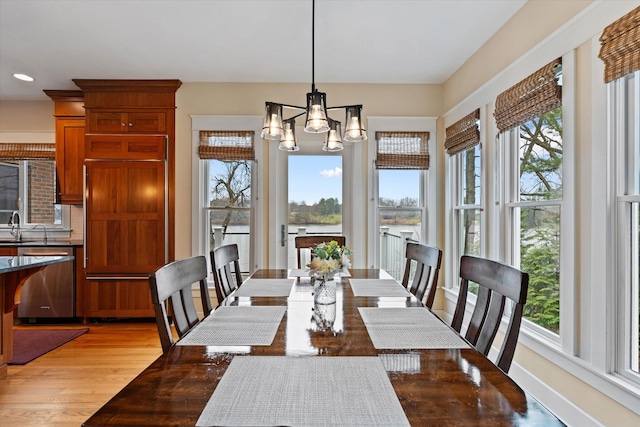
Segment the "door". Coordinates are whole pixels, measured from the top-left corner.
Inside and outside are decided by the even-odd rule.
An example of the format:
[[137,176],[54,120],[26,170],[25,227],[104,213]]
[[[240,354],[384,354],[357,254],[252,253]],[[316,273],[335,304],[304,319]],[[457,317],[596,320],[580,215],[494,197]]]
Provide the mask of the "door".
[[166,262],[165,209],[165,171],[166,165],[164,161],[86,161],[86,208],[87,212],[86,225],[86,273],[141,273],[148,274]]
[[[298,142],[300,150],[294,153],[277,150],[272,151],[276,158],[274,166],[275,195],[270,201],[272,213],[276,219],[270,227],[270,247],[275,256],[269,258],[270,268],[298,268],[294,242],[296,234],[338,234],[348,236],[349,226],[349,212],[351,208],[351,198],[344,196],[350,194],[347,184],[350,179],[342,174],[350,157],[348,149],[335,153],[329,153],[322,151],[324,135],[305,134],[302,130],[298,135],[303,135]],[[347,236],[347,246],[351,245]]]

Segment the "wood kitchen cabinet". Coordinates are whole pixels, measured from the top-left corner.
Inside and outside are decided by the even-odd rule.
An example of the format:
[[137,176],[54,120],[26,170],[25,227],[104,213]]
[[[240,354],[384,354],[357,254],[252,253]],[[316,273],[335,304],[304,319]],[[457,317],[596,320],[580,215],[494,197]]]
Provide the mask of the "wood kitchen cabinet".
[[165,252],[167,235],[165,231],[165,161],[87,161],[87,198],[86,202],[87,216],[85,225],[87,242],[86,274],[142,274],[147,275],[166,263]]
[[165,111],[130,112],[89,110],[87,117],[87,132],[92,133],[164,133],[167,131]]
[[54,101],[54,115],[56,123],[56,155],[57,189],[56,199],[59,203],[79,205],[83,203],[83,169],[85,138],[85,119],[84,100],[82,91],[45,90],[44,92]]
[[91,278],[87,280],[87,287],[89,298],[87,310],[91,317],[121,317],[126,314],[127,317],[146,317],[153,316],[154,311],[149,292],[149,285],[148,278],[143,277],[133,280],[127,280],[115,278],[111,279],[103,278]]
[[86,126],[84,150],[86,177],[85,248],[84,317],[153,317],[154,313],[149,290],[148,275],[174,258],[175,206],[175,93],[181,83],[177,80],[73,80],[83,90],[86,113]]

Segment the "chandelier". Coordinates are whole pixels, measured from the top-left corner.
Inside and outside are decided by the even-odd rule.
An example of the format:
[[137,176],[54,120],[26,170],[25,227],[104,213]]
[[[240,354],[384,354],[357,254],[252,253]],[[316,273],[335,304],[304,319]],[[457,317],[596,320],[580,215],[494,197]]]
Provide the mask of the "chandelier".
[[[295,151],[299,150],[295,134],[295,120],[302,115],[306,115],[304,131],[310,133],[327,133],[323,147],[323,151],[339,151],[343,149],[342,141],[351,142],[363,141],[367,139],[366,131],[362,126],[361,113],[362,105],[351,105],[331,107],[326,107],[326,93],[318,91],[315,86],[315,0],[312,0],[312,77],[311,92],[306,94],[306,107],[270,102],[265,102],[265,115],[261,137],[270,140],[279,141],[279,149],[286,151]],[[341,122],[328,117],[328,111],[344,109],[346,114],[344,135],[341,129]],[[283,120],[283,108],[300,111],[301,112]]]

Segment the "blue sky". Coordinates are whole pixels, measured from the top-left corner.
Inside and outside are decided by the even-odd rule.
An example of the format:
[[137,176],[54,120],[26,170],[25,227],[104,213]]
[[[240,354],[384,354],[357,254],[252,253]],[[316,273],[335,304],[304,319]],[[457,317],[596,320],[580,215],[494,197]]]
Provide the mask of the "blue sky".
[[289,167],[289,201],[301,202],[305,201],[308,206],[317,202],[322,198],[337,198],[341,203],[342,199],[342,156],[318,156],[292,155],[288,157]]
[[[342,156],[290,155],[288,159],[289,163],[289,201],[300,202],[304,201],[309,205],[317,202],[322,198],[335,197],[342,203]],[[380,172],[380,197],[398,200],[404,197],[412,197],[417,199],[419,195],[419,171],[406,171],[386,170]]]

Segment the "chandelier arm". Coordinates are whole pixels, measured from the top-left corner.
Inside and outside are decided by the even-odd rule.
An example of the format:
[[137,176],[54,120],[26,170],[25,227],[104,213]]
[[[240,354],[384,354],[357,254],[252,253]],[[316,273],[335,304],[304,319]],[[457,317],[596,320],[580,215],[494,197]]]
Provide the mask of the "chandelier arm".
[[364,107],[360,104],[356,104],[358,105],[347,105],[341,106],[327,107],[326,109],[327,111],[332,110],[343,109],[357,107],[361,108]]
[[301,116],[306,114],[306,111],[303,111],[303,112],[293,116],[286,119],[283,120],[290,120],[295,119]]
[[299,110],[306,111],[306,107],[302,107],[293,105],[277,103],[279,105],[286,108]]

